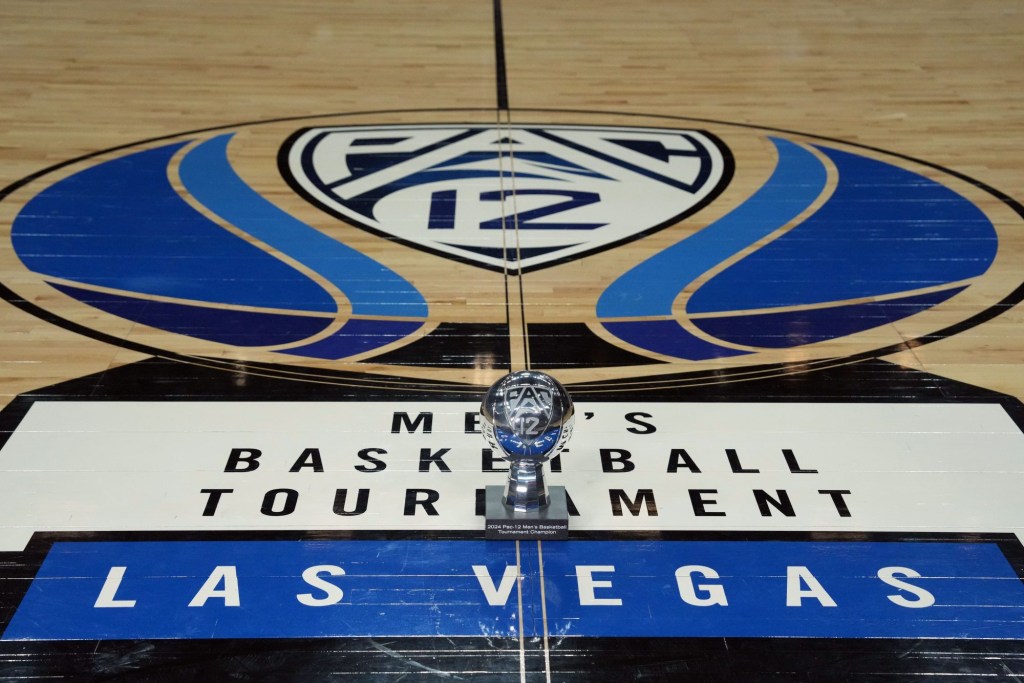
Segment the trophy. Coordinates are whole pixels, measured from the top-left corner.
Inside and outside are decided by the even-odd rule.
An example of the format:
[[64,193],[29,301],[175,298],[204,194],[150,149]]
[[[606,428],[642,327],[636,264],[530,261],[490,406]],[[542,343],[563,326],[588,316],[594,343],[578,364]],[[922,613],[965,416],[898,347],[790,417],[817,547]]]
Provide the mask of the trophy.
[[551,376],[537,371],[525,370],[508,374],[489,388],[481,404],[481,430],[491,449],[510,463],[507,486],[488,486],[485,491],[486,539],[563,539],[567,537],[568,519],[565,487],[548,487],[545,482],[543,464],[563,451],[571,436],[574,420],[574,406],[565,388]]

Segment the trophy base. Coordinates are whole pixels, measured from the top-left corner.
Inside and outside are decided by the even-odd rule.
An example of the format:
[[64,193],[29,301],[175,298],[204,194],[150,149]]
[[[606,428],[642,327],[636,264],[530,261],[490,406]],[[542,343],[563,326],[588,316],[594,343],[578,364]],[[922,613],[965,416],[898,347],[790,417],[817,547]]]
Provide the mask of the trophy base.
[[568,537],[568,514],[565,488],[560,486],[548,487],[549,504],[540,510],[529,512],[518,512],[504,504],[504,486],[487,486],[485,493],[485,511],[486,515],[485,538],[491,540],[564,540]]

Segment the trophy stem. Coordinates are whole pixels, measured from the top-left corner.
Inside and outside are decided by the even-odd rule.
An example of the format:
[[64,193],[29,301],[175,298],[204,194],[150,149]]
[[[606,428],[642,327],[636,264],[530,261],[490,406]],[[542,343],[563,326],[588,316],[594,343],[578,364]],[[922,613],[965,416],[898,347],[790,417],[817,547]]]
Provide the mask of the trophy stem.
[[543,464],[528,460],[511,460],[508,480],[505,491],[504,503],[518,512],[528,512],[540,510],[548,505],[549,499],[547,488],[543,474]]

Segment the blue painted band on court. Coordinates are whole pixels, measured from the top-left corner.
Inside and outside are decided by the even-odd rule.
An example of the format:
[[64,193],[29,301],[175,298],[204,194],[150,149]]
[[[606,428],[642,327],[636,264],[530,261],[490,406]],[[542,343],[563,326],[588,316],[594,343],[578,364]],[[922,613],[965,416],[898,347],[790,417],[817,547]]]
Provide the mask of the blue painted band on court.
[[1024,638],[1024,585],[999,547],[989,542],[703,541],[581,541],[520,543],[518,571],[516,542],[463,540],[328,541],[267,541],[58,542],[53,545],[4,635],[5,640],[461,636],[676,637],[1002,638]]

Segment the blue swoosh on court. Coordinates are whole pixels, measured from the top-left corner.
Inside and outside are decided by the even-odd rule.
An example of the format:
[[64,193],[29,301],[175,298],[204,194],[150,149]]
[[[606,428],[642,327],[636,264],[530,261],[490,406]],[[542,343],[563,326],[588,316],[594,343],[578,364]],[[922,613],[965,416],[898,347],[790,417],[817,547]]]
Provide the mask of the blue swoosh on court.
[[50,185],[28,202],[15,219],[11,232],[12,246],[26,267],[38,273],[82,284],[119,290],[126,296],[153,295],[195,302],[334,313],[337,307],[327,292],[301,272],[228,231],[183,201],[168,179],[167,166],[184,141],[116,158],[79,171]]
[[179,167],[179,175],[187,191],[205,206],[225,220],[275,249],[311,268],[340,289],[348,299],[355,315],[427,317],[429,308],[422,294],[408,281],[384,265],[288,214],[255,191],[238,176],[228,161],[227,146],[233,134],[228,133],[205,141],[186,154]]
[[732,312],[834,303],[860,298],[896,295],[953,284],[982,275],[997,256],[998,238],[992,222],[978,206],[949,187],[913,171],[889,163],[816,144],[816,148],[833,162],[840,179],[828,200],[816,212],[787,233],[722,271],[696,291],[687,302],[688,314]]
[[770,138],[778,151],[778,162],[769,180],[750,198],[721,219],[639,264],[618,278],[601,295],[597,304],[598,318],[610,318],[672,315],[672,303],[684,287],[732,255],[770,234],[802,213],[824,190],[827,174],[822,162],[808,151],[796,144],[779,138]]

